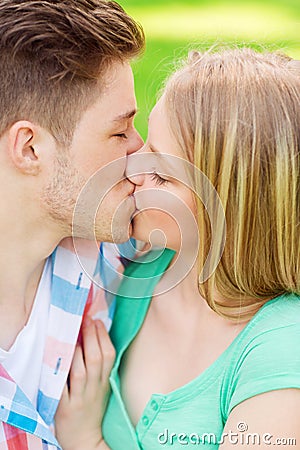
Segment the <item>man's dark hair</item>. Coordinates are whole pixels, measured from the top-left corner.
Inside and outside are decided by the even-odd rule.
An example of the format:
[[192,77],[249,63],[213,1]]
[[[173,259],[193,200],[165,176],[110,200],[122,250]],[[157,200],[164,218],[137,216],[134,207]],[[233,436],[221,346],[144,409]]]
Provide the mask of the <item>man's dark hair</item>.
[[140,26],[115,2],[102,0],[1,0],[0,5],[0,136],[10,125],[19,120],[30,120],[49,130],[60,144],[67,145],[71,141],[76,124],[83,112],[91,103],[95,94],[95,89],[101,89],[99,78],[111,63],[118,61],[122,62],[127,61],[140,54],[144,46],[144,35]]

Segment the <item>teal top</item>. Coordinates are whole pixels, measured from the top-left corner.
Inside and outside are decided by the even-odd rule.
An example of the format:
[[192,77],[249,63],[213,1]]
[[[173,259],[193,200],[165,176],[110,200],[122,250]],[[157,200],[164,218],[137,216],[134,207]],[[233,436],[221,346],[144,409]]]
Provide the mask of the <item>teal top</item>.
[[142,259],[131,264],[125,272],[127,276],[120,287],[114,320],[111,331],[111,337],[116,349],[117,355],[110,379],[112,392],[103,422],[103,436],[111,450],[154,450],[163,448],[181,449],[185,445],[217,449],[220,443],[223,429],[231,410],[241,402],[248,398],[268,391],[286,388],[300,388],[300,297],[294,294],[286,294],[269,301],[262,307],[228,347],[204,372],[187,384],[167,394],[153,393],[136,427],[131,423],[121,396],[120,389],[119,369],[122,356],[140,329],[150,304],[154,287],[168,266],[174,254],[171,250],[166,250],[152,262],[153,252]]

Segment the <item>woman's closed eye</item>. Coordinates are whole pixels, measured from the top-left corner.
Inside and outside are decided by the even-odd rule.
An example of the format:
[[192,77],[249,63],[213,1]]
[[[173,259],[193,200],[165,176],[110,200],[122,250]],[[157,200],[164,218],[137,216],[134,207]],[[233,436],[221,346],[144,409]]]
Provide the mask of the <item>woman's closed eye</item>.
[[151,175],[151,180],[156,181],[154,182],[158,185],[162,185],[168,182],[169,181],[159,175],[157,172],[153,172]]

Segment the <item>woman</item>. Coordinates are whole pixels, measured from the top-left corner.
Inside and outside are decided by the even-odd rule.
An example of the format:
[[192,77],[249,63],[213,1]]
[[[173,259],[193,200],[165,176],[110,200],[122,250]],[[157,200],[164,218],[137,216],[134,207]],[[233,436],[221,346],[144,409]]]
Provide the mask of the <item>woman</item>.
[[[208,449],[263,449],[278,444],[292,449],[300,439],[300,259],[299,243],[300,221],[300,63],[275,54],[261,54],[249,49],[202,53],[193,52],[184,67],[176,72],[167,83],[162,96],[150,115],[148,138],[134,170],[128,168],[128,175],[137,185],[135,194],[138,211],[132,223],[136,239],[151,241],[153,246],[161,246],[163,232],[167,250],[147,253],[129,266],[118,296],[116,313],[110,335],[116,351],[116,360],[110,376],[111,392],[101,431],[96,431],[105,406],[105,386],[114,355],[106,358],[104,353],[114,353],[104,330],[90,325],[84,335],[84,356],[77,354],[73,367],[73,382],[59,409],[58,435],[65,450],[73,449],[153,450],[163,447],[180,448],[184,445],[203,446]],[[104,365],[91,364],[90,360],[94,354],[103,356]],[[86,392],[98,394],[97,402],[88,401]],[[196,220],[199,234],[186,231]],[[79,408],[85,401],[90,414]],[[133,173],[146,172],[142,180]],[[97,390],[100,378],[105,381],[102,388]],[[83,438],[87,444],[77,444]]]

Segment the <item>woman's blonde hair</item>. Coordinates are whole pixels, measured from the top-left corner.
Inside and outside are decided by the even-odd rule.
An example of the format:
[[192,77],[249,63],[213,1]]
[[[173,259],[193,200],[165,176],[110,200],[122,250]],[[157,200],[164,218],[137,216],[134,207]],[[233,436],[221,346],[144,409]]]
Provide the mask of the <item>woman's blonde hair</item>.
[[[199,280],[199,290],[213,310],[232,319],[247,320],[268,300],[284,293],[291,292],[300,294],[300,257],[299,246],[300,224],[300,63],[285,56],[273,53],[263,54],[250,49],[225,49],[215,52],[191,52],[187,63],[168,80],[164,93],[170,127],[186,158],[195,165],[195,173],[200,171],[206,175],[218,193],[224,210],[226,221],[226,244],[217,268],[207,281]],[[211,225],[202,202],[197,198],[198,222],[200,232],[199,275],[204,265],[211,243]],[[195,190],[199,193],[201,180],[195,177]],[[216,230],[220,237],[224,230],[221,220]],[[218,245],[222,246],[222,238]]]

